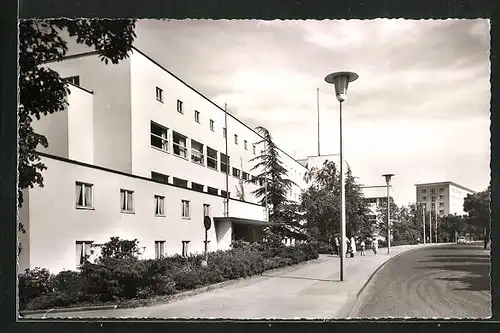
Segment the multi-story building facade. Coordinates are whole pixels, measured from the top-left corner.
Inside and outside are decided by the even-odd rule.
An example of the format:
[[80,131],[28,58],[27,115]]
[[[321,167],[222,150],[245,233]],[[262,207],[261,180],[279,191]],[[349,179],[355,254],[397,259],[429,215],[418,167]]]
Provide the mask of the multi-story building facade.
[[441,182],[416,184],[416,197],[417,203],[425,205],[427,211],[431,211],[435,212],[439,215],[443,215],[454,214],[461,215],[465,214],[463,207],[465,197],[469,194],[473,194],[476,193],[472,190],[456,183],[449,181]]
[[[227,249],[233,239],[259,237],[259,226],[266,224],[266,211],[252,192],[260,186],[255,177],[261,173],[252,161],[264,148],[260,135],[134,47],[129,57],[116,65],[105,65],[95,52],[71,55],[62,61],[46,64],[71,83],[67,109],[33,122],[34,129],[48,138],[49,148],[39,150],[47,170],[43,171],[44,187],[26,190],[24,203],[18,215],[28,231],[20,236],[21,243],[20,268],[45,267],[54,272],[78,267],[83,255],[92,255],[90,245],[106,242],[112,236],[138,240],[144,248],[143,257],[202,252],[205,244],[204,216],[211,216],[213,223],[208,233],[208,250]],[[307,168],[281,150],[281,158],[288,171],[288,177],[297,184],[288,192],[288,199],[297,201],[301,190],[306,185],[303,179]]]
[[[385,241],[386,237],[380,234],[380,230],[377,226],[381,223],[386,222],[380,220],[379,211],[379,207],[383,204],[387,204],[387,187],[382,185],[380,186],[367,186],[363,187],[363,195],[365,200],[368,204],[369,208],[369,218],[372,223],[372,228],[373,236]],[[389,189],[390,200],[392,201],[394,196],[394,192],[392,186]],[[392,219],[391,218],[391,223],[398,222]],[[392,240],[392,234],[391,237]]]

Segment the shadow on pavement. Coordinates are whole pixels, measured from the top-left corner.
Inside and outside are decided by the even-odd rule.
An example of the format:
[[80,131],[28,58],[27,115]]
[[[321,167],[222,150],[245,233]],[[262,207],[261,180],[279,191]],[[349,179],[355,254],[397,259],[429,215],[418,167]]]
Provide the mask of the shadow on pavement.
[[457,249],[471,252],[468,254],[439,254],[427,255],[424,260],[418,261],[417,269],[433,269],[466,273],[466,276],[461,276],[445,278],[437,278],[440,280],[463,283],[464,287],[455,288],[455,290],[482,291],[490,291],[490,254],[478,254],[479,246],[474,247],[466,245],[464,246],[445,246],[438,248],[434,248],[434,252],[438,250],[456,251]]

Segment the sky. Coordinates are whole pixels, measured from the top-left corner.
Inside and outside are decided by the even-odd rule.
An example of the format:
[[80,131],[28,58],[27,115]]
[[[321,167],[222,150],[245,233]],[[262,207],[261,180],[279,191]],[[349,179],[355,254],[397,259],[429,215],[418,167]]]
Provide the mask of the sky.
[[355,71],[360,77],[349,85],[348,98],[343,104],[343,128],[344,156],[361,184],[368,186],[385,184],[382,174],[393,173],[394,198],[397,204],[404,205],[415,201],[415,183],[452,181],[477,191],[485,190],[490,180],[490,106],[490,63],[489,59],[490,37],[488,20],[412,20],[378,19],[374,20],[298,20],[294,21],[222,20],[138,20],[135,46],[222,107],[227,103],[229,111],[251,127],[264,126],[269,130],[278,146],[292,156],[299,159],[318,154],[317,88],[319,92],[321,154],[337,154],[339,150],[339,105],[332,86],[323,81],[327,74],[338,71]]

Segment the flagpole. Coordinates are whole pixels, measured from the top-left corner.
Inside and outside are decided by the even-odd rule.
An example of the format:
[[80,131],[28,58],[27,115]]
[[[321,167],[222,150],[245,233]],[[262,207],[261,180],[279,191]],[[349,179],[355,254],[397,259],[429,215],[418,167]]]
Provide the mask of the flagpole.
[[320,156],[320,119],[319,102],[319,88],[317,88],[317,117],[318,137],[318,143],[317,141],[318,149],[318,156]]
[[226,159],[227,165],[226,163],[227,168],[226,173],[226,197],[225,199],[226,203],[225,216],[228,217],[229,215],[229,196],[228,183],[230,167],[228,152],[228,137],[229,133],[227,125],[227,103],[225,103],[224,112],[225,110],[225,129],[226,133],[225,138],[225,151]]

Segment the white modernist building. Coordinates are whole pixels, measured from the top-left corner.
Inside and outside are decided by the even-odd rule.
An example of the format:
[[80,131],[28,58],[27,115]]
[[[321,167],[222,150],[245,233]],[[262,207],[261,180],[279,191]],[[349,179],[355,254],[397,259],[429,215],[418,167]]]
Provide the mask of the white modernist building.
[[[71,55],[62,61],[46,64],[71,83],[67,109],[33,122],[34,129],[48,138],[49,148],[39,150],[47,170],[43,171],[44,186],[26,190],[23,205],[18,215],[28,231],[19,235],[21,250],[19,260],[20,269],[44,267],[53,272],[77,268],[84,255],[95,256],[90,245],[104,243],[114,236],[126,239],[137,239],[144,248],[143,257],[150,258],[166,255],[202,252],[205,244],[204,216],[210,216],[213,222],[208,234],[208,250],[227,249],[233,239],[242,238],[250,240],[258,238],[262,225],[266,225],[266,211],[251,192],[260,186],[254,179],[262,170],[252,170],[255,163],[250,161],[265,147],[255,144],[263,139],[253,130],[134,47],[129,57],[116,65],[105,65],[95,52]],[[288,177],[296,183],[288,195],[290,200],[297,200],[301,191],[306,185],[304,181],[305,167],[283,151],[281,157],[288,172]]]
[[446,181],[444,182],[440,182],[416,184],[416,193],[417,203],[425,205],[427,211],[431,211],[435,212],[439,215],[445,215],[454,214],[461,215],[465,214],[463,207],[465,197],[469,194],[473,194],[476,192],[459,184],[450,181]]

